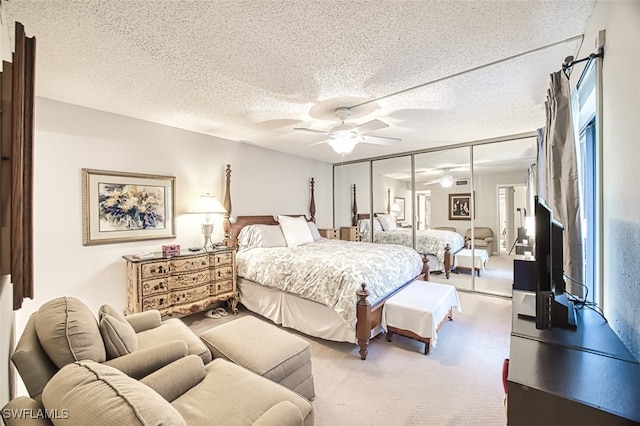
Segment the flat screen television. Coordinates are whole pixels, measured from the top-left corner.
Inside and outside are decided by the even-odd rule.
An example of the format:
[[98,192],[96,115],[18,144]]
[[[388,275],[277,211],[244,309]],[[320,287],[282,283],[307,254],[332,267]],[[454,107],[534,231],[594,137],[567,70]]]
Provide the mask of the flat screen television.
[[536,195],[534,208],[535,220],[535,245],[534,252],[535,256],[536,308],[536,329],[546,329],[554,327],[569,328],[576,328],[575,313],[575,307],[572,301],[568,300],[566,293],[563,266],[563,238],[564,228],[562,224],[553,218],[553,212],[542,197]]

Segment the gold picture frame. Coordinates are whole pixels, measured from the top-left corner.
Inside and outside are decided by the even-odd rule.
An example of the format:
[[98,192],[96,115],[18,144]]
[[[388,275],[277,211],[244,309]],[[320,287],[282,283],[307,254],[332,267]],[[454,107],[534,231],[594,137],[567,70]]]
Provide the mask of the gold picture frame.
[[87,169],[82,169],[83,245],[92,245],[158,239],[176,238],[175,213],[175,177],[169,176]]

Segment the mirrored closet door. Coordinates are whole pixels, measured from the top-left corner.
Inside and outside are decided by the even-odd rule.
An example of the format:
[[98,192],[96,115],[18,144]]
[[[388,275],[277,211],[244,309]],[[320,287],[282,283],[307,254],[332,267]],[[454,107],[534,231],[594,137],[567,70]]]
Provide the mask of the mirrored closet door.
[[511,297],[514,259],[525,257],[533,248],[532,229],[529,225],[532,216],[531,169],[536,160],[536,138],[524,138],[512,140],[410,154],[338,165],[334,165],[334,222],[343,240],[357,235],[364,241],[409,245],[428,258],[432,281],[453,285],[459,289],[507,297]]
[[470,148],[466,147],[424,153],[414,155],[415,167],[414,179],[415,183],[414,200],[416,207],[416,249],[420,252],[428,255],[432,281],[453,285],[462,290],[473,291],[473,271],[466,264],[462,256],[466,255],[465,232],[471,227],[473,194],[471,183]]
[[529,200],[531,196],[528,190],[529,167],[536,162],[536,141],[530,138],[473,146],[473,180],[476,212],[475,216],[473,245],[475,256],[485,259],[482,273],[475,279],[474,288],[479,292],[503,296],[511,296],[512,292],[514,259],[524,257],[525,253],[532,251],[533,242],[530,235],[534,230],[526,228],[533,214]]

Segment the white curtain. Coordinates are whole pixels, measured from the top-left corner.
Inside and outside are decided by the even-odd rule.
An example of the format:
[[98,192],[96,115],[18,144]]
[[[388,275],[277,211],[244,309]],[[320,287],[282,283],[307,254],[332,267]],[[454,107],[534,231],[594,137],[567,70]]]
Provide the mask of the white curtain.
[[552,74],[546,102],[546,125],[542,132],[538,131],[538,158],[537,165],[538,195],[545,199],[553,211],[554,218],[564,225],[564,272],[571,280],[567,279],[567,291],[579,297],[583,297],[583,286],[575,285],[572,280],[583,283],[583,255],[581,221],[579,194],[579,182],[576,147],[572,118],[569,81],[563,72],[559,71]]

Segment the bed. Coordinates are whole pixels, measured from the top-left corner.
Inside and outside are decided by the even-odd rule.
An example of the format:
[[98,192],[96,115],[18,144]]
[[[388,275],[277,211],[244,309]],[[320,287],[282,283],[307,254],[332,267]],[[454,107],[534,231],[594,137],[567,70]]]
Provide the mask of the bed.
[[386,300],[416,279],[428,279],[426,260],[413,249],[398,245],[383,247],[379,244],[332,240],[313,235],[313,241],[291,246],[273,242],[279,228],[284,235],[289,222],[295,221],[298,227],[301,221],[310,229],[315,228],[313,186],[312,182],[310,218],[303,215],[278,216],[278,220],[270,215],[238,216],[233,224],[230,220],[231,206],[229,191],[230,169],[228,168],[225,204],[228,213],[225,219],[225,244],[238,248],[236,259],[240,301],[246,308],[282,325],[322,339],[355,343],[360,347],[359,353],[362,360],[366,359],[369,340],[381,332],[382,308]]
[[[444,272],[449,279],[453,264],[454,255],[465,247],[464,238],[456,232],[434,229],[416,230],[416,241],[415,250],[427,257],[430,272]],[[380,244],[396,244],[413,247],[413,229],[407,228],[389,227],[388,223],[386,231],[378,221],[379,218],[386,218],[386,214],[376,213],[372,222],[370,214],[356,214],[356,221],[362,240]],[[374,223],[373,238],[371,238],[371,228]]]
[[[429,229],[425,230],[416,230],[416,242],[415,249],[427,258],[430,272],[444,272],[447,279],[449,279],[453,264],[454,255],[465,247],[465,241],[462,235],[455,232],[436,229]],[[397,227],[389,213],[374,213],[373,221],[370,214],[358,212],[356,201],[356,186],[352,185],[353,203],[351,211],[352,215],[352,225],[357,227],[363,241],[371,241],[384,244],[398,244],[413,247],[413,229]],[[391,211],[390,198],[390,193],[388,199],[387,211]],[[370,237],[373,232],[373,238]]]

